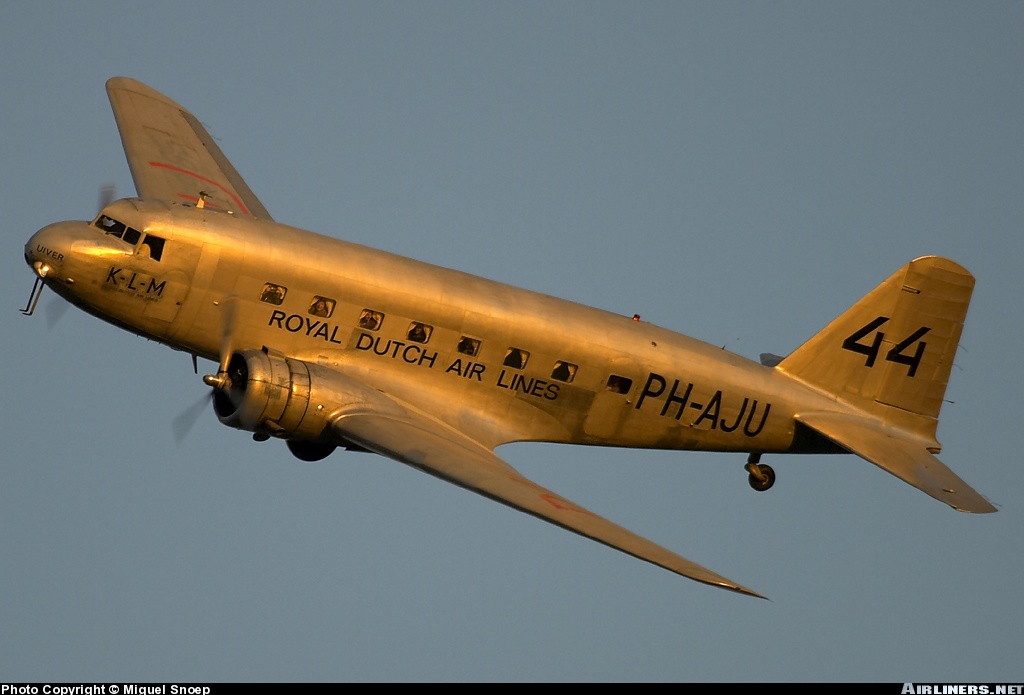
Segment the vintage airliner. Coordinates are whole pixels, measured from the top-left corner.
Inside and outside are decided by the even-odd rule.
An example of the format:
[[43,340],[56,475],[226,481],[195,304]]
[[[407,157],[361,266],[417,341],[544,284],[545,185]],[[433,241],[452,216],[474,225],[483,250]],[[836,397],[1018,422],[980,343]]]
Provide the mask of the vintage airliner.
[[760,595],[590,512],[525,478],[495,453],[497,445],[524,441],[745,453],[750,485],[761,491],[771,487],[776,474],[759,460],[767,453],[854,453],[961,512],[994,512],[995,508],[936,458],[938,416],[975,281],[966,268],[941,257],[920,257],[904,266],[791,354],[755,363],[704,342],[640,321],[276,223],[194,115],[167,97],[133,79],[115,77],[106,86],[139,197],[109,202],[92,221],[58,222],[40,230],[25,244],[25,258],[37,278],[24,313],[31,314],[44,286],[95,317],[183,352],[219,363],[216,373],[205,376],[219,421],[252,434],[256,440],[283,439],[294,456],[307,461],[322,459],[338,447],[381,454],[696,581],[748,594]]

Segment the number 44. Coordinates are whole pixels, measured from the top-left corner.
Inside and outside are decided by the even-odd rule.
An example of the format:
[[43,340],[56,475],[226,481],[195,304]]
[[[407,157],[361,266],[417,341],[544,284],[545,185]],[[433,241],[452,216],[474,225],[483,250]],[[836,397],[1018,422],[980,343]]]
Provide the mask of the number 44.
[[[866,355],[867,359],[865,363],[865,367],[873,367],[878,356],[884,336],[884,332],[876,330],[890,319],[888,317],[880,316],[847,337],[842,344],[843,349]],[[914,377],[925,350],[926,342],[920,339],[931,329],[927,327],[920,327],[905,339],[895,344],[885,355],[885,361],[908,365],[908,377]],[[873,331],[876,331],[870,343],[860,341]],[[907,353],[908,349],[916,343],[916,348],[912,354]]]

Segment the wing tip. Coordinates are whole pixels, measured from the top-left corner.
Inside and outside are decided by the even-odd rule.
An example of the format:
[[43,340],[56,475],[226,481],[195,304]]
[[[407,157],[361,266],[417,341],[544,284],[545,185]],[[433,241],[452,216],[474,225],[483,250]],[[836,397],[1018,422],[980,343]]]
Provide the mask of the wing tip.
[[164,103],[182,111],[188,111],[179,104],[162,93],[143,83],[133,78],[121,76],[115,76],[110,78],[106,81],[105,86],[108,96],[112,98],[116,92],[120,91],[125,92],[133,92]]
[[771,601],[768,597],[735,583],[716,583],[712,585],[738,593],[749,596],[767,601]]
[[965,513],[978,514],[988,514],[998,512],[998,508],[978,494],[978,499],[968,504],[961,504],[954,501],[952,502],[947,500],[947,504],[957,511]]

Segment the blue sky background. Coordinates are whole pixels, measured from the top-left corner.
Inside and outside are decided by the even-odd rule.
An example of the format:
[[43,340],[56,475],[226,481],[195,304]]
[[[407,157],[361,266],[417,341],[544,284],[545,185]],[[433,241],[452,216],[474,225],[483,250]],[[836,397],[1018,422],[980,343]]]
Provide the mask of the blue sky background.
[[[16,681],[373,681],[1022,681],[1024,480],[1020,452],[1024,189],[1024,6],[1018,2],[59,2],[4,3],[0,25],[3,248],[4,449],[0,466],[0,680]],[[299,463],[279,441],[261,444],[205,415],[181,443],[170,423],[207,392],[186,356],[99,322],[45,295],[34,318],[19,316],[33,282],[21,250],[33,231],[54,220],[91,218],[103,183],[135,193],[102,85],[113,74],[134,77],[180,101],[202,120],[277,220],[649,320],[755,359],[760,352],[788,353],[911,258],[939,253],[964,264],[979,280],[938,430],[945,462],[1001,510],[986,516],[959,514],[856,457],[769,457],[779,481],[766,495],[748,489],[743,455],[591,449],[532,444],[505,446],[501,454],[528,476],[583,505],[770,597],[764,602],[694,583],[379,457],[339,453],[318,464]]]

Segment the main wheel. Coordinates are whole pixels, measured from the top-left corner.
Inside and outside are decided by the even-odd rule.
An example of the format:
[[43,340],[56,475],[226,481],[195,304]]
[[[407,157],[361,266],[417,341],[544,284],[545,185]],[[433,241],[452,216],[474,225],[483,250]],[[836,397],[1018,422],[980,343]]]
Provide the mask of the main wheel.
[[[751,487],[757,491],[766,491],[772,487],[776,479],[776,475],[772,467],[766,464],[749,464],[748,467],[749,472],[748,481]],[[756,467],[756,471],[752,469]]]

